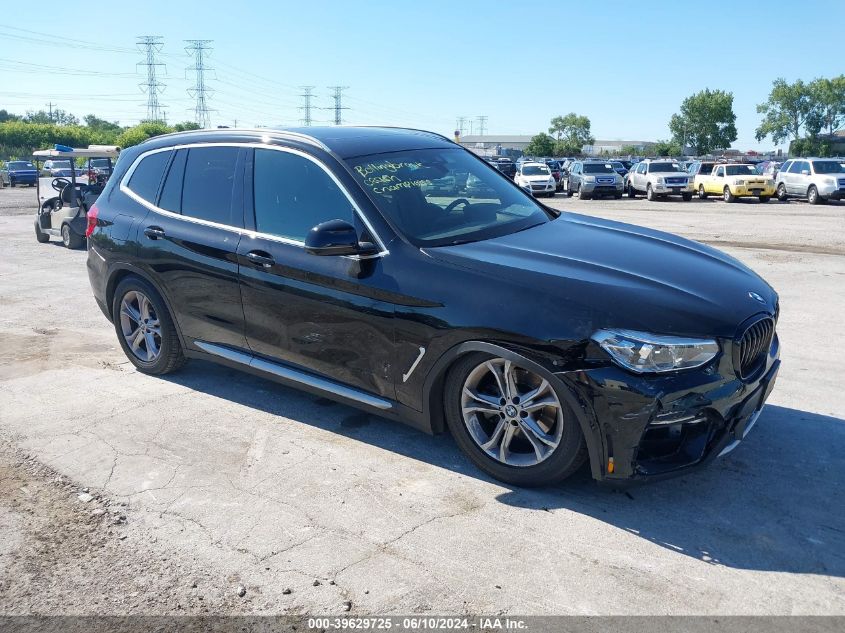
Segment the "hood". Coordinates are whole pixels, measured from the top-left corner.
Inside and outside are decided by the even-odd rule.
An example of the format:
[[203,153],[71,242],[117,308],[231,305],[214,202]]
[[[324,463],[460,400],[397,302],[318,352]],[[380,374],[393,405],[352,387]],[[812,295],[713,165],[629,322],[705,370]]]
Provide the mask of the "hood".
[[[565,213],[553,221],[514,234],[472,243],[427,249],[429,255],[444,262],[470,269],[517,288],[523,298],[513,311],[529,305],[527,318],[535,318],[538,312],[551,312],[568,323],[571,335],[585,338],[597,329],[607,327],[625,328],[679,336],[734,337],[742,321],[762,312],[774,314],[778,295],[762,278],[734,258],[708,246],[670,234],[636,226],[574,214]],[[751,293],[758,295],[763,301],[756,300]]]
[[649,175],[653,175],[656,177],[673,177],[671,178],[679,177],[683,177],[690,178],[690,173],[683,171],[677,172],[653,172]]

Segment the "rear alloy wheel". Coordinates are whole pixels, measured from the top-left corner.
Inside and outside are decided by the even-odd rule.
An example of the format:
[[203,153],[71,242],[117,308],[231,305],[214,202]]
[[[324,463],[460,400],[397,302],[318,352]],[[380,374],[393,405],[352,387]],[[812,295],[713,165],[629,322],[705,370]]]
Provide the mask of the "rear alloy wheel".
[[809,203],[813,205],[821,204],[822,199],[818,192],[817,188],[813,185],[811,185],[808,190],[807,198]]
[[703,200],[708,198],[708,195],[703,185],[700,185],[698,191],[698,197]]
[[169,373],[181,367],[185,359],[174,323],[160,294],[147,282],[135,277],[128,277],[121,282],[115,292],[112,312],[114,325],[120,344],[130,361],[143,373],[158,375]]
[[73,232],[70,228],[69,224],[66,223],[62,225],[61,232],[62,241],[65,247],[69,249],[77,249],[81,247],[83,243],[82,238]]
[[733,195],[728,186],[724,186],[723,195],[724,201],[728,203],[732,203],[736,201],[736,196]]
[[778,199],[783,202],[786,201],[788,197],[785,185],[782,183],[778,185],[776,193]]
[[523,486],[547,485],[561,480],[572,474],[586,459],[586,448],[578,421],[545,378],[511,360],[473,353],[459,361],[449,374],[446,392],[447,420],[453,435],[461,448],[479,467],[500,480]]

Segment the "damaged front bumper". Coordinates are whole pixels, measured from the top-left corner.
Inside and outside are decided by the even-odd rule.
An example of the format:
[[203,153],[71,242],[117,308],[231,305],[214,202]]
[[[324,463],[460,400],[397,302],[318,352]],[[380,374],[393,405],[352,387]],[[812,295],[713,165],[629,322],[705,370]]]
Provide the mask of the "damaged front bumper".
[[614,365],[557,374],[559,378],[575,391],[591,427],[598,460],[592,464],[593,476],[598,480],[615,481],[654,479],[682,474],[730,452],[743,440],[754,425],[775,383],[780,364],[778,339],[775,335],[765,360],[752,380],[739,379],[730,354],[722,354],[717,361],[703,368],[667,374],[634,374]]

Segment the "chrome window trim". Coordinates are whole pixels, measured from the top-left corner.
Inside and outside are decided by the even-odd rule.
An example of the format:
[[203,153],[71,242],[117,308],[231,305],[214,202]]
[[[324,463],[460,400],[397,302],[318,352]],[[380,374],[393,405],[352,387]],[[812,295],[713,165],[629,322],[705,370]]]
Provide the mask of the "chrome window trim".
[[120,191],[151,211],[166,216],[216,228],[230,230],[252,238],[260,238],[304,248],[305,242],[276,235],[192,217],[163,209],[141,197],[129,188],[128,183],[141,160],[150,155],[161,152],[204,147],[239,147],[287,152],[311,161],[323,170],[331,179],[348,200],[354,212],[365,226],[377,244],[379,250],[376,254],[343,256],[348,259],[359,260],[377,258],[389,255],[389,251],[383,241],[347,189],[324,163],[315,157],[298,149],[269,144],[264,142],[224,142],[185,143],[149,150],[138,155],[122,177],[119,186]]

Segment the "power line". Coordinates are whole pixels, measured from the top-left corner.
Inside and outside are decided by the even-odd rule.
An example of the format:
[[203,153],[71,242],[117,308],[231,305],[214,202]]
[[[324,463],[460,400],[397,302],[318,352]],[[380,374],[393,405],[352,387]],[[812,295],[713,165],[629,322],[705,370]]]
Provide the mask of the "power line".
[[303,98],[303,106],[298,108],[304,112],[304,115],[301,122],[307,127],[312,125],[312,116],[311,112],[313,107],[312,102],[314,86],[301,86],[303,93],[299,96]]
[[147,119],[151,121],[160,121],[164,119],[163,109],[159,102],[158,95],[163,92],[165,85],[157,78],[157,67],[165,65],[157,61],[157,57],[163,46],[163,38],[159,36],[138,36],[137,44],[145,54],[145,61],[136,64],[146,66],[147,81],[138,85],[147,95]]
[[195,75],[195,85],[187,90],[188,94],[196,100],[194,110],[196,123],[202,128],[210,127],[210,118],[207,97],[212,91],[205,86],[205,72],[213,69],[205,65],[205,54],[211,51],[210,44],[213,40],[185,40],[187,44],[186,52],[194,57],[194,66],[186,68],[186,72],[193,71]]
[[334,125],[342,125],[342,110],[347,110],[350,108],[342,106],[342,92],[350,87],[346,86],[329,86],[329,89],[333,90],[332,97],[334,101]]

